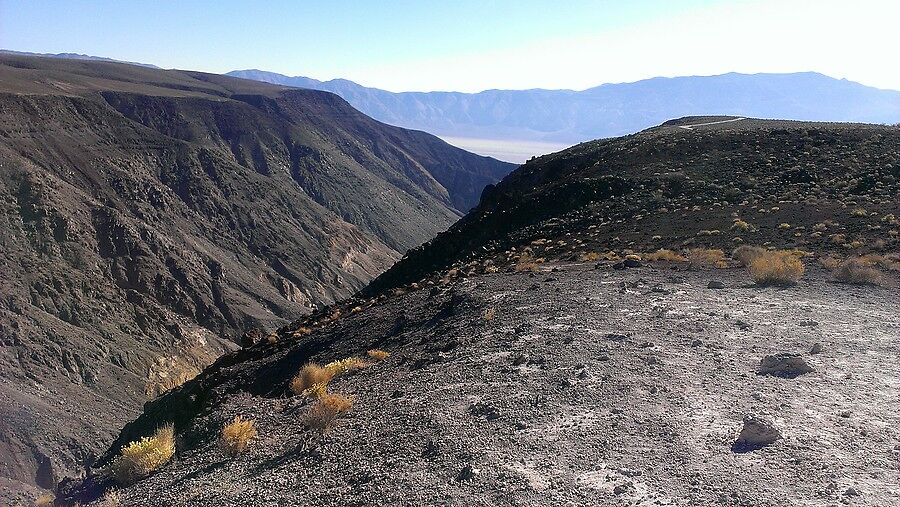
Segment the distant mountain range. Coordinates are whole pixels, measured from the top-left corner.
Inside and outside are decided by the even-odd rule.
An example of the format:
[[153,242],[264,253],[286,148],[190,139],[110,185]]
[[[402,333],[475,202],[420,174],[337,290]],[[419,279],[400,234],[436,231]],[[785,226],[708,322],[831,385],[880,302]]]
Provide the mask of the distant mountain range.
[[119,60],[110,58],[74,53],[40,53],[5,50],[0,49],[0,54],[24,56],[37,56],[77,60],[99,61],[106,62],[123,63],[156,69],[161,69],[155,65],[129,61]]
[[258,70],[239,70],[227,75],[283,85],[331,91],[339,95],[366,114],[390,124],[427,131],[467,149],[519,162],[532,155],[541,154],[583,141],[632,133],[661,123],[672,118],[693,115],[724,114],[753,117],[803,120],[884,123],[900,123],[900,91],[878,89],[812,72],[777,74],[728,74],[700,77],[653,78],[632,83],[607,84],[581,91],[565,90],[490,90],[477,93],[440,92],[392,92],[363,86],[344,79],[321,81],[305,77],[294,77]]

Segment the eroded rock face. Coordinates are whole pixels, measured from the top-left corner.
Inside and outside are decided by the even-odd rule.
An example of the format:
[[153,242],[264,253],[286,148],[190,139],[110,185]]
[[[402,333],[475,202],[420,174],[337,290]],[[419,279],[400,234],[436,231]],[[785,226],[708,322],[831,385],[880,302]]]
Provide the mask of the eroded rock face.
[[[6,479],[29,485],[54,482],[50,476],[78,472],[86,453],[93,453],[151,396],[180,382],[235,346],[243,332],[257,328],[271,331],[321,305],[347,297],[399,258],[400,252],[424,242],[459,218],[459,207],[475,205],[477,185],[495,181],[514,166],[459,150],[423,132],[412,132],[375,122],[333,95],[305,90],[292,90],[216,76],[0,54],[0,344],[0,419],[10,458],[0,463],[0,505],[15,504],[25,500],[4,498]],[[48,458],[38,463],[31,455],[37,449]]]
[[732,446],[733,452],[747,452],[759,449],[769,445],[782,438],[780,431],[776,428],[770,420],[759,416],[751,415],[745,415],[743,419],[743,428]]
[[768,375],[786,378],[794,378],[800,375],[814,371],[806,362],[801,355],[792,353],[779,353],[777,354],[765,356],[760,362],[757,373],[761,375]]

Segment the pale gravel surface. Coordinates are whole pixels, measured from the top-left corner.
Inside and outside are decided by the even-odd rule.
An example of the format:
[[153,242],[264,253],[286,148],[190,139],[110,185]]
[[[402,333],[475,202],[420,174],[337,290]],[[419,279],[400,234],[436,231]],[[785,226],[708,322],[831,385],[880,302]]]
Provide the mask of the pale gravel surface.
[[[323,441],[315,442],[300,424],[307,402],[278,393],[265,397],[238,392],[242,365],[231,366],[227,397],[183,430],[197,446],[183,451],[157,474],[122,491],[122,505],[170,506],[175,505],[702,505],[753,506],[900,505],[900,415],[897,410],[900,393],[900,300],[896,289],[845,286],[831,283],[823,272],[813,269],[796,288],[752,288],[743,270],[675,271],[664,265],[619,271],[574,263],[537,274],[493,274],[466,279],[440,291],[424,288],[345,318],[322,332],[336,334],[347,349],[317,356],[322,361],[366,348],[384,336],[388,325],[403,309],[409,321],[400,334],[384,342],[392,357],[366,370],[334,381],[332,389],[355,397],[355,407]],[[236,414],[257,418],[261,434],[246,455],[227,461],[215,447],[214,430]],[[736,455],[730,448],[748,412],[770,418],[785,438],[761,450]],[[754,373],[761,357],[778,352],[800,352],[816,371],[793,379],[760,376]],[[707,289],[710,279],[725,282],[725,290]],[[458,475],[467,464],[477,472],[466,480]],[[454,293],[458,303],[451,315],[445,312]],[[481,315],[492,306],[497,315],[489,322]],[[817,341],[825,347],[821,354],[808,353]],[[412,367],[423,358],[440,362]],[[283,350],[272,354],[272,362],[284,357]]]

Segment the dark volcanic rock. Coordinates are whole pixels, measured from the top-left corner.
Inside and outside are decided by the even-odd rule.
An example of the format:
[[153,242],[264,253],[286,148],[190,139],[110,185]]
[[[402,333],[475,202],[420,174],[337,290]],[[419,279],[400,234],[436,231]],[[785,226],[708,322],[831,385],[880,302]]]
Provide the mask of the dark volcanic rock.
[[760,362],[757,373],[761,375],[770,375],[779,377],[792,378],[814,371],[799,354],[787,353],[779,353],[777,354],[765,356]]
[[782,438],[781,434],[773,425],[770,420],[756,416],[750,415],[746,415],[743,420],[743,428],[732,446],[732,450],[739,453],[753,451],[769,445]]

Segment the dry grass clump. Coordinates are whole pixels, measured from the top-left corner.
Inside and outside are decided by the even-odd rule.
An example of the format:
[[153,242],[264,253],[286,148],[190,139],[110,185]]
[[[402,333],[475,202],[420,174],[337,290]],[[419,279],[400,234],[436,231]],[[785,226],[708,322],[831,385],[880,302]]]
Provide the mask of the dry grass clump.
[[735,219],[732,226],[731,225],[731,230],[742,232],[754,232],[756,229],[749,223],[743,220],[739,219]]
[[860,258],[853,258],[845,261],[838,266],[834,273],[835,278],[838,282],[860,285],[881,285],[885,283],[884,275],[871,265],[867,260]]
[[657,261],[680,262],[687,262],[686,258],[680,254],[672,250],[666,249],[660,249],[655,252],[642,255],[645,261]]
[[797,255],[787,251],[768,251],[754,258],[749,265],[750,274],[757,285],[764,286],[787,286],[795,284],[803,275],[805,268],[803,263]]
[[384,360],[390,356],[389,352],[379,349],[372,349],[367,351],[367,356],[374,360],[379,361]]
[[692,263],[706,266],[723,267],[727,267],[727,261],[724,252],[719,249],[705,249],[695,248],[688,251],[687,259]]
[[766,253],[766,249],[756,246],[744,245],[736,248],[732,251],[731,258],[746,267],[756,258]]
[[348,397],[338,394],[328,393],[318,399],[310,408],[305,417],[305,424],[311,429],[316,431],[321,434],[327,433],[334,425],[338,417],[352,408],[352,399]]
[[596,252],[584,252],[579,257],[580,262],[594,262],[599,261],[602,257],[600,253]]
[[835,270],[843,263],[843,259],[830,254],[825,256],[818,259],[820,265],[825,268],[829,270]]
[[168,424],[157,429],[152,437],[143,437],[139,440],[130,443],[122,448],[120,455],[111,462],[109,472],[116,482],[122,485],[129,485],[145,477],[166,463],[175,454],[175,447],[174,428],[172,424]]
[[305,393],[312,387],[317,384],[321,384],[326,385],[333,378],[335,374],[333,370],[321,366],[315,363],[309,363],[304,365],[295,377],[290,382],[290,390],[295,394],[300,395]]
[[236,456],[244,452],[247,448],[251,440],[256,437],[257,432],[255,420],[251,419],[244,419],[240,416],[236,416],[231,423],[224,425],[221,431],[220,444],[227,454],[231,456]]
[[540,261],[532,256],[527,254],[523,254],[518,260],[513,269],[517,272],[535,272],[539,271],[539,265]]
[[331,373],[331,377],[357,370],[365,368],[370,364],[361,358],[353,356],[326,364],[324,368]]
[[482,315],[483,319],[487,321],[491,321],[495,318],[496,312],[495,308],[494,307],[490,307],[484,311]]
[[100,500],[99,507],[119,507],[121,504],[121,496],[118,490],[114,489],[111,489],[106,491],[106,492]]
[[39,496],[32,502],[35,507],[48,507],[53,505],[55,498],[52,494],[46,493]]

